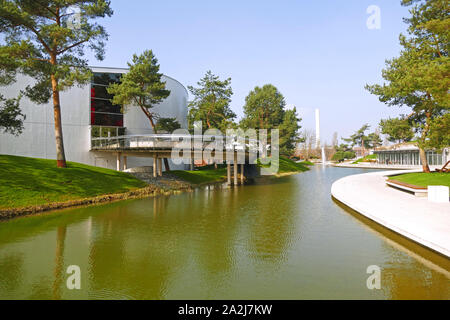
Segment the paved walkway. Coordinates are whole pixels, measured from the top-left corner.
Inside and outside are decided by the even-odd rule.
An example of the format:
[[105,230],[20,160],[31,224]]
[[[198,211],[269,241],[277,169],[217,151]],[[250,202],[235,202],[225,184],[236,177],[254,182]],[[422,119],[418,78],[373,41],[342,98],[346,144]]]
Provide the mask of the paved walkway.
[[406,172],[402,171],[392,171],[378,172],[349,176],[335,182],[332,186],[331,192],[334,198],[374,221],[406,237],[450,258],[450,203],[433,203],[424,198],[416,197],[407,193],[388,187],[385,182],[385,176]]

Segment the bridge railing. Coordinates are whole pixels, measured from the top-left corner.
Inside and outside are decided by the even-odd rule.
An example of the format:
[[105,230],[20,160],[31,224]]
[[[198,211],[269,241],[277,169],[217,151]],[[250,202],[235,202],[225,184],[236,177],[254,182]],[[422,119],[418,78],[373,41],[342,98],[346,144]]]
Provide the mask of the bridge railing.
[[[130,150],[135,149],[166,150],[178,147],[183,149],[184,145],[180,145],[180,142],[190,141],[190,146],[192,150],[200,149],[200,144],[202,150],[211,150],[236,151],[255,152],[261,151],[262,146],[258,140],[247,138],[243,140],[236,137],[216,136],[175,135],[169,134],[153,134],[149,135],[128,135],[112,137],[100,137],[91,139],[91,150]],[[270,146],[266,146],[268,149]]]

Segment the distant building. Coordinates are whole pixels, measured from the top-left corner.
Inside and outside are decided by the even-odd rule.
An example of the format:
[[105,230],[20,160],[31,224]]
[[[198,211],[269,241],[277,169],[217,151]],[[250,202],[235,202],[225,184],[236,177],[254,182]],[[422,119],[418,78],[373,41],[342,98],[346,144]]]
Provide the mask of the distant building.
[[352,149],[356,156],[356,158],[362,158],[370,154],[371,152],[371,150],[361,147],[353,147]]
[[[418,166],[422,165],[419,154],[419,149],[416,145],[409,143],[404,144],[399,144],[387,147],[382,147],[373,152],[378,155],[378,163],[388,165],[390,164],[395,165],[401,165]],[[450,160],[450,148],[444,148],[441,153],[433,150],[427,150],[426,153],[429,165],[436,166],[441,166]]]
[[[63,131],[65,150],[67,160],[112,169],[117,168],[117,159],[115,154],[96,151],[93,147],[94,139],[101,137],[113,137],[127,135],[142,135],[154,133],[148,120],[139,107],[128,106],[123,114],[120,106],[113,105],[110,101],[111,97],[106,90],[109,84],[119,81],[122,74],[126,73],[128,69],[92,67],[93,77],[91,83],[80,87],[75,86],[61,93],[61,107]],[[26,116],[23,133],[17,137],[9,134],[0,134],[0,154],[4,154],[49,159],[56,159],[53,111],[53,104],[38,105],[23,97],[21,104],[22,110]],[[182,128],[187,128],[187,113],[188,93],[185,87],[178,81],[168,76],[163,76],[162,80],[166,82],[166,88],[171,92],[169,97],[155,107],[153,111],[164,117],[176,118]],[[16,97],[20,90],[33,83],[34,79],[19,74],[16,83],[0,88],[0,93],[7,97]],[[132,156],[128,158],[128,167],[145,166],[150,166],[153,162],[152,158]],[[175,166],[172,162],[170,167],[184,169],[184,165]]]

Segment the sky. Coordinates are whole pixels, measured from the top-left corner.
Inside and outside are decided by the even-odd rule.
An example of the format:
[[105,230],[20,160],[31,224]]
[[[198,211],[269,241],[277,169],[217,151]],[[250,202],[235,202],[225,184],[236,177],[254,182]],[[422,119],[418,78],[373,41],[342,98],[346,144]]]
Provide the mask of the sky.
[[[207,1],[203,0],[182,1],[112,0],[113,17],[99,20],[110,35],[107,43],[105,60],[97,61],[92,55],[88,55],[90,66],[125,67],[134,53],[141,53],[147,49],[152,49],[159,61],[163,73],[178,80],[185,86],[195,85],[208,69],[222,78],[232,77],[233,94],[231,107],[240,120],[246,95],[255,87],[270,83],[276,86],[284,96],[288,106],[296,106],[302,120],[302,129],[315,129],[314,109],[319,108],[321,113],[321,141],[330,143],[334,132],[340,137],[347,137],[368,122],[374,131],[380,120],[408,112],[397,107],[388,107],[364,89],[365,84],[382,83],[381,72],[387,59],[398,56],[400,49],[398,37],[407,30],[402,18],[408,16],[408,8],[402,7],[399,0],[282,0],[278,1],[248,0]],[[366,24],[370,16],[366,9],[373,4],[380,8],[381,29],[369,29]]]

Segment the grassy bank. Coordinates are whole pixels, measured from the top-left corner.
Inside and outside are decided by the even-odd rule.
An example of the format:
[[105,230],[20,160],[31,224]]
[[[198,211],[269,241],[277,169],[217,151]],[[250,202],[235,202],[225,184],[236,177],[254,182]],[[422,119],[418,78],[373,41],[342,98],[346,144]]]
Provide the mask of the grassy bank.
[[369,162],[373,161],[377,159],[377,155],[375,154],[371,155],[370,155],[363,157],[365,158],[361,158],[353,162],[352,164],[358,164],[364,162]]
[[[175,185],[162,188],[155,184],[149,186],[144,182],[126,173],[76,163],[68,162],[68,169],[58,169],[54,160],[39,159],[4,155],[0,155],[0,211],[5,218],[80,205],[86,205],[117,200],[154,195],[166,190],[180,190],[189,189],[191,185],[207,184],[226,180],[226,166],[222,165],[217,169],[212,166],[207,166],[195,171],[173,171],[168,174],[180,179],[176,180],[168,179]],[[307,171],[309,166],[313,164],[308,162],[296,163],[286,158],[280,158],[279,175]],[[181,180],[191,183],[186,185]]]
[[[170,174],[178,178],[193,184],[200,184],[213,183],[217,182],[226,181],[227,170],[225,165],[221,165],[216,169],[212,166],[206,166],[194,171],[171,171]],[[309,170],[308,166],[313,165],[313,163],[304,161],[306,162],[297,163],[287,158],[280,157],[279,168],[278,174],[282,174],[303,172]]]
[[99,196],[107,194],[122,193],[145,187],[145,183],[126,173],[76,163],[68,162],[68,169],[57,169],[56,161],[22,157],[0,155],[0,209],[28,207],[41,205],[56,202],[61,202]]
[[315,165],[311,162],[307,161],[300,162],[298,163],[291,160],[287,158],[281,157],[280,156],[279,173],[287,173],[304,172],[309,170],[308,166],[310,166]]
[[410,173],[392,176],[388,179],[394,180],[413,185],[421,187],[426,187],[431,185],[435,185],[450,186],[450,173],[439,173],[435,172],[433,173]]
[[227,171],[226,167],[220,166],[217,170],[212,166],[207,166],[194,171],[171,171],[170,174],[178,178],[193,184],[202,184],[218,182],[226,180]]

